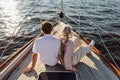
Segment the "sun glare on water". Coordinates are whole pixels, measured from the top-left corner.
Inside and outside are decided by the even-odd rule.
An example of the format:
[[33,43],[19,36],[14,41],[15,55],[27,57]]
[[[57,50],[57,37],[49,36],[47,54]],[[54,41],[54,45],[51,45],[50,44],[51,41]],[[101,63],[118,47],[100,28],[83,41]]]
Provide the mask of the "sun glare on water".
[[18,3],[16,1],[10,0],[1,0],[0,3],[0,4],[2,7],[3,8],[2,11],[6,17],[10,17],[8,19],[10,18],[12,20],[16,20],[17,18],[18,12],[17,7]]
[[[17,7],[18,9],[18,2],[13,0],[0,0],[0,4],[2,8],[1,11],[3,20],[6,22],[7,26],[5,27],[7,27],[5,31],[7,32],[6,35],[7,36],[11,35],[14,31],[15,26],[18,25],[18,19],[20,19],[19,13]],[[16,33],[18,32],[16,31],[15,31]]]

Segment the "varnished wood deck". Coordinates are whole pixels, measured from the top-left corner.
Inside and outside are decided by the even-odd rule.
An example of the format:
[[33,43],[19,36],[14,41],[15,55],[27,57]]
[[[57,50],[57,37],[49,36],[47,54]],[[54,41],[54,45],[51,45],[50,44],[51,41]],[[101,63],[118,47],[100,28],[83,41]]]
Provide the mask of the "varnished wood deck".
[[[80,71],[76,73],[78,80],[119,80],[116,76],[102,61],[97,55],[92,52],[90,52],[92,53],[82,58],[79,63],[75,66],[75,67]],[[62,69],[61,70],[60,66],[55,67],[51,68],[46,68],[43,63],[38,60],[37,63],[36,67],[35,65],[35,70],[30,72],[31,73],[23,74],[22,72],[25,67],[29,64],[30,66],[31,56],[32,53],[30,53],[28,57],[27,55],[27,58],[14,70],[8,78],[8,80],[35,80],[39,77],[38,76],[41,72],[48,71],[61,71]]]

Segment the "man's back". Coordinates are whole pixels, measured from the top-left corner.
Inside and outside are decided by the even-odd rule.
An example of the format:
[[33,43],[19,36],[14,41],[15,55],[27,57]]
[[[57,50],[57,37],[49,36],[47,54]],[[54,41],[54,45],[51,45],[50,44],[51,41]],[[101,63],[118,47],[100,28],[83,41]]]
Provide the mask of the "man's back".
[[38,54],[40,54],[40,59],[43,63],[47,65],[52,66],[56,65],[58,61],[58,55],[60,47],[60,40],[50,35],[52,33],[53,29],[53,27],[52,23],[48,21],[44,21],[43,23],[42,21],[40,28],[44,34],[44,36],[35,40],[33,47],[32,63],[32,65],[31,66],[27,66],[24,70],[24,73],[26,73],[34,69],[36,63],[38,58]]
[[33,47],[33,53],[39,53],[40,55],[40,59],[43,63],[51,66],[55,65],[58,61],[58,54],[60,47],[60,40],[50,35],[47,34],[42,37],[37,39],[36,40]]

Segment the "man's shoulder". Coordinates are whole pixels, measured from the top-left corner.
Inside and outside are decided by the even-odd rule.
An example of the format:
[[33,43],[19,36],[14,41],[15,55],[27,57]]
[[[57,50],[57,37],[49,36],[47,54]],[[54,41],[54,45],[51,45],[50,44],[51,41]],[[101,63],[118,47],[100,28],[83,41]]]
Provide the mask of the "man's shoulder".
[[53,36],[50,37],[54,38],[52,39],[59,40],[57,37]]
[[34,40],[37,41],[43,38],[41,37],[37,38]]
[[57,38],[53,36],[52,35],[53,41],[55,41],[60,43],[60,39]]
[[40,40],[41,42],[42,37],[38,37],[40,38],[36,38],[35,41],[37,44]]
[[[48,40],[51,40],[60,42],[60,39],[59,39],[54,36],[51,36],[47,37]],[[36,41],[38,42],[45,39],[46,39],[44,36],[42,37],[36,38],[35,42]]]

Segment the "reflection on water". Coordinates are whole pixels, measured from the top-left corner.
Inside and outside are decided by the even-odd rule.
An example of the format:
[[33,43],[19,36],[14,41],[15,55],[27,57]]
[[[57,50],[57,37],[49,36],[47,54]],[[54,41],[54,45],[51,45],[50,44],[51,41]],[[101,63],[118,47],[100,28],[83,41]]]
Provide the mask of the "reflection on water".
[[18,12],[17,9],[17,5],[18,3],[16,1],[12,0],[6,0],[8,1],[4,0],[1,0],[0,4],[2,8],[2,12],[3,14],[4,12],[3,17],[8,17],[6,19],[14,21],[18,20],[17,19]]
[[2,14],[0,15],[2,15],[2,19],[6,21],[7,24],[8,22],[8,24],[4,26],[7,27],[3,30],[6,32],[5,35],[8,36],[12,35],[13,33],[17,33],[17,31],[19,28],[15,30],[15,26],[19,24],[17,24],[19,17],[20,19],[18,8],[17,10],[18,2],[14,0],[1,0],[0,3],[1,6],[1,10],[0,10]]

